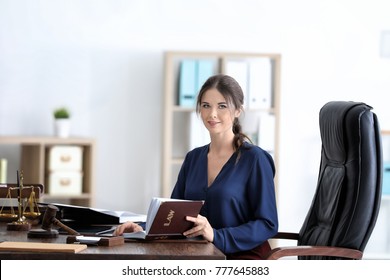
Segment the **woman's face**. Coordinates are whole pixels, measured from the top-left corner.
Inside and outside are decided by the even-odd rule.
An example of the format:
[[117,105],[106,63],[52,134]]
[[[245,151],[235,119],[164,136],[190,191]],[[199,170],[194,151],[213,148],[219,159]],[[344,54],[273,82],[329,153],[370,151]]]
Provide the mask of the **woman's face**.
[[213,88],[208,90],[203,94],[200,105],[200,114],[203,122],[205,126],[211,134],[223,134],[227,132],[231,133],[234,119],[240,115],[240,111],[234,108],[229,104],[227,102],[222,94],[217,90],[217,89]]

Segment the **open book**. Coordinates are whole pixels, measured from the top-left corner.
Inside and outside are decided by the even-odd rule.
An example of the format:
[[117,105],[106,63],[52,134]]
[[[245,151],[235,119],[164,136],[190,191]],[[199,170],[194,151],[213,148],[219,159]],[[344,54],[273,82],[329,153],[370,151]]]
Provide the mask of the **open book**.
[[199,213],[204,201],[182,200],[176,199],[162,198],[154,197],[151,201],[148,212],[144,231],[128,233],[123,234],[124,238],[131,239],[131,238],[140,239],[157,239],[180,238],[184,237],[182,233],[191,228],[193,223],[186,220],[186,216],[196,217]]

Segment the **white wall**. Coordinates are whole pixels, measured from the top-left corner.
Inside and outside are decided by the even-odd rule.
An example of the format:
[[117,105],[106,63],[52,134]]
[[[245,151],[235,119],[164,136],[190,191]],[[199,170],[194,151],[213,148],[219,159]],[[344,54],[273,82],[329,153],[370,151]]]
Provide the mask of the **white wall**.
[[[163,54],[165,50],[266,52],[282,54],[281,93],[281,142],[279,208],[281,230],[299,230],[303,220],[316,184],[320,152],[318,113],[324,103],[331,100],[346,100],[363,101],[373,106],[380,119],[383,128],[390,129],[388,104],[384,100],[390,92],[390,59],[380,58],[380,35],[382,30],[390,30],[390,2],[386,0],[299,0],[295,1],[283,0],[232,0],[228,1],[206,0],[182,1],[178,0],[80,1],[52,1],[0,0],[0,135],[52,135],[52,113],[54,107],[63,105],[71,107],[73,135],[95,137],[97,142],[96,185],[96,207],[144,212],[151,196],[159,194],[161,159],[163,99]],[[9,152],[2,149],[0,156]]]

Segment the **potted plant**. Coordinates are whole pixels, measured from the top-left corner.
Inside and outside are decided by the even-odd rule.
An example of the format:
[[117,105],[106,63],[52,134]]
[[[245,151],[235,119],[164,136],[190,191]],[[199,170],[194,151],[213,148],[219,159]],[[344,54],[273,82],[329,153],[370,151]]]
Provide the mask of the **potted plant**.
[[70,114],[67,108],[63,107],[62,107],[55,109],[53,115],[54,115],[55,123],[55,135],[58,137],[65,138],[69,137],[70,131]]

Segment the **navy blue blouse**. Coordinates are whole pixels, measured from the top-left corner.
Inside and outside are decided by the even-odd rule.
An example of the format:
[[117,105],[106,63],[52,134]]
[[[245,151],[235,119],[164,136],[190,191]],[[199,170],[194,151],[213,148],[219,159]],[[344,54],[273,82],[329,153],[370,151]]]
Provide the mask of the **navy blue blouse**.
[[278,223],[274,184],[275,169],[273,159],[268,153],[257,146],[245,142],[237,153],[236,151],[223,167],[212,184],[208,187],[207,157],[209,149],[209,145],[197,148],[187,153],[183,164],[179,173],[177,182],[172,193],[171,198],[195,200],[204,200],[205,202],[200,214],[205,216],[214,230],[214,245],[222,251],[227,254],[250,250],[260,245],[276,234],[278,229]]

